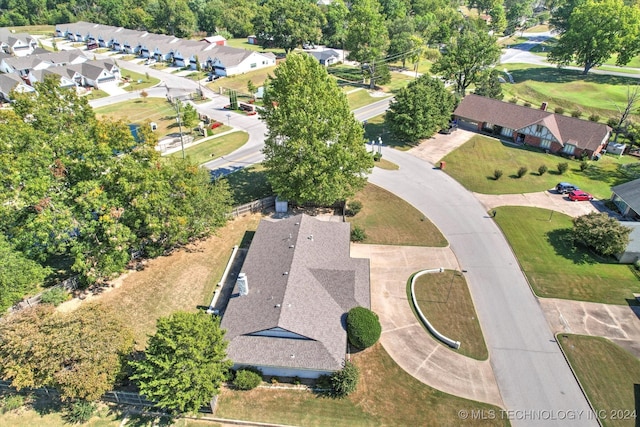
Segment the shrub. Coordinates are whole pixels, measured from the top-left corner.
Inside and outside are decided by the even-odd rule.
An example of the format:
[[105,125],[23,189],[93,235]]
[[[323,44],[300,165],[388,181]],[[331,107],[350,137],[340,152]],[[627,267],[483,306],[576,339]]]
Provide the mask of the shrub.
[[354,242],[361,242],[365,240],[366,238],[366,234],[364,229],[356,225],[355,224],[351,230],[351,241]]
[[629,242],[629,236],[632,229],[624,226],[616,219],[611,217],[607,213],[593,212],[588,214],[577,217],[573,219],[573,237],[575,241],[584,245],[594,250],[601,255],[608,256],[623,252]]
[[525,175],[528,171],[528,168],[523,166],[519,168],[516,174],[518,178],[520,178]]
[[96,409],[95,404],[91,402],[83,400],[73,402],[67,410],[65,418],[69,422],[73,424],[82,424],[88,422],[93,415]]
[[339,371],[334,372],[331,376],[331,388],[334,396],[339,397],[345,397],[351,393],[356,389],[359,378],[359,369],[349,361],[345,361],[344,367]]
[[597,114],[592,114],[589,116],[589,120],[594,122],[598,122],[600,120],[600,116]]
[[513,97],[514,98],[509,99],[509,102],[513,104],[517,104],[518,101],[517,98]]
[[331,376],[327,375],[322,375],[316,379],[315,386],[316,388],[328,390],[332,388]]
[[381,160],[382,156],[382,154],[378,152],[376,152],[373,156],[373,160],[376,161],[376,162]]
[[588,161],[584,160],[580,162],[580,170],[583,171],[584,171],[589,168],[590,164]]
[[273,384],[278,384],[279,382],[277,377],[271,377],[270,382]]
[[567,162],[562,162],[557,164],[557,169],[560,174],[563,174],[568,170],[569,166]]
[[525,102],[523,105],[526,107],[531,107],[532,104],[529,102]]
[[633,265],[634,265],[634,266],[636,270],[640,270],[640,259],[638,260],[636,260]]
[[60,287],[55,287],[47,290],[42,293],[41,298],[41,303],[47,304],[51,304],[57,306],[66,301],[69,297],[69,293],[64,289]]
[[355,200],[353,201],[352,201],[347,204],[347,208],[345,212],[346,215],[351,217],[356,215],[359,213],[362,208],[362,202],[358,201],[359,200]]
[[241,369],[236,372],[235,378],[233,381],[233,385],[240,390],[250,390],[256,388],[262,381],[260,374],[248,369]]
[[558,114],[564,114],[564,110],[565,111],[563,107],[555,107],[554,112]]
[[17,394],[12,395],[8,395],[3,398],[0,402],[0,412],[2,414],[16,410],[20,408],[25,405],[25,400],[24,396]]
[[575,118],[577,118],[581,117],[583,113],[582,112],[581,110],[576,109],[571,112],[571,116]]
[[301,379],[297,376],[293,377],[293,381],[292,379],[294,385],[300,385],[301,383]]
[[611,127],[611,128],[615,130],[617,128],[618,124],[618,120],[615,118],[609,118],[607,121],[607,125]]
[[361,307],[354,307],[348,312],[346,321],[347,323],[347,334],[349,342],[355,347],[359,349],[365,349],[375,344],[381,336],[381,326],[377,314],[367,308]]
[[545,174],[548,170],[548,167],[545,165],[541,165],[540,167],[539,165],[538,172],[539,176],[541,176]]
[[503,174],[503,171],[499,169],[495,169],[494,172],[494,180],[499,180]]

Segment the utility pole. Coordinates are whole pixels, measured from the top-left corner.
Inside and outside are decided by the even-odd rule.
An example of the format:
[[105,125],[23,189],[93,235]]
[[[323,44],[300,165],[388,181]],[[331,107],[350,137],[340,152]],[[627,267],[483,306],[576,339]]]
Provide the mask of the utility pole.
[[182,155],[183,161],[185,158],[185,153],[183,135],[181,124],[182,118],[181,120],[180,109],[180,101],[179,99],[175,101],[174,102],[174,106],[176,110],[176,120],[179,126],[180,138]]

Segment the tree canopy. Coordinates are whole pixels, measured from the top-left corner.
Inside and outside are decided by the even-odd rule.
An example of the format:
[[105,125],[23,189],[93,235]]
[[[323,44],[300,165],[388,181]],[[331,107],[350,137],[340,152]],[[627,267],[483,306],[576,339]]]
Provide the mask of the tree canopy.
[[124,359],[133,348],[133,334],[118,318],[116,314],[98,305],[86,305],[70,313],[55,313],[53,305],[45,304],[19,311],[0,323],[0,372],[3,379],[12,381],[12,386],[17,388],[49,386],[57,388],[63,399],[97,400],[107,391],[112,389],[121,371]]
[[601,255],[609,256],[621,253],[625,250],[629,242],[629,236],[631,232],[631,228],[621,225],[617,219],[610,217],[605,213],[594,212],[577,217],[573,219],[573,236],[575,241],[591,248]]
[[560,23],[560,28],[567,28],[547,57],[549,61],[562,65],[577,63],[583,67],[583,74],[587,74],[590,69],[601,65],[611,57],[616,54],[616,65],[625,65],[640,52],[640,9],[636,6],[628,6],[621,0],[586,0],[577,5],[572,11],[567,24]]
[[432,136],[437,130],[447,127],[455,104],[455,98],[444,86],[441,81],[427,75],[423,75],[413,81],[405,88],[399,90],[386,113],[385,120],[388,124],[392,133],[402,140],[414,143],[420,139]]
[[77,98],[75,92],[59,88],[53,79],[40,84],[35,84],[39,95],[15,94],[14,111],[0,111],[0,233],[10,238],[15,250],[45,265],[53,255],[72,260],[72,270],[78,273],[86,284],[120,273],[130,260],[133,252],[153,257],[196,238],[206,236],[225,223],[230,204],[230,195],[226,181],[211,183],[208,173],[187,161],[163,159],[155,149],[156,140],[147,123],[141,124],[136,141],[124,122],[97,121],[85,98]]
[[384,17],[380,11],[380,5],[377,0],[355,0],[352,4],[349,16],[345,47],[349,52],[349,59],[354,61],[363,62],[371,62],[381,57],[386,52],[389,42],[388,31],[384,21]]
[[225,331],[219,327],[219,319],[203,312],[192,313],[178,312],[157,320],[157,332],[151,336],[143,360],[130,362],[134,371],[130,378],[138,384],[141,394],[151,400],[158,402],[160,407],[186,412],[196,412],[204,405],[208,404],[214,395],[218,394],[222,382],[226,379],[227,373],[232,364],[226,355],[227,342],[224,338]]
[[436,74],[455,84],[456,92],[462,96],[466,95],[466,90],[470,85],[479,82],[486,69],[492,66],[498,61],[501,51],[494,37],[488,34],[486,30],[472,24],[467,24],[455,38],[447,45],[443,54],[433,65],[431,71]]
[[350,111],[345,95],[338,87],[336,82],[314,58],[306,54],[293,53],[275,69],[274,78],[268,81],[264,97],[265,107],[261,114],[268,128],[264,151],[267,177],[276,193],[282,197],[300,203],[312,202],[325,205],[349,198],[366,184],[366,175],[373,166],[373,161],[363,142],[363,128]]

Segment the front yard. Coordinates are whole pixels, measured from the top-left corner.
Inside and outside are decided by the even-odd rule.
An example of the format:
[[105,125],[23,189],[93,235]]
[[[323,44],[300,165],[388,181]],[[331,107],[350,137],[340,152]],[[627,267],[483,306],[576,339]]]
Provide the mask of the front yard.
[[[589,167],[584,171],[580,171],[580,161],[567,159],[560,156],[544,153],[532,147],[522,147],[504,143],[496,139],[477,135],[442,159],[447,162],[445,171],[470,191],[487,194],[512,194],[542,191],[554,188],[558,182],[566,181],[574,184],[598,198],[607,199],[611,196],[611,187],[635,179],[634,175],[626,172],[624,165],[631,164],[636,165],[640,163],[635,157],[605,155],[598,161],[589,161]],[[569,165],[569,170],[560,176],[556,165],[566,161]],[[520,167],[525,167],[529,170],[523,177],[517,178],[516,173]],[[542,165],[548,166],[548,172],[540,176],[537,169]],[[497,169],[502,170],[504,174],[500,179],[496,180],[493,173]]]
[[571,217],[545,209],[511,206],[505,206],[496,209],[497,214],[495,220],[502,230],[510,244],[533,290],[539,297],[568,299],[622,305],[637,304],[633,294],[640,292],[640,281],[631,270],[631,266],[618,264],[612,259],[604,259],[593,254],[580,246],[574,246],[570,239],[572,226]]

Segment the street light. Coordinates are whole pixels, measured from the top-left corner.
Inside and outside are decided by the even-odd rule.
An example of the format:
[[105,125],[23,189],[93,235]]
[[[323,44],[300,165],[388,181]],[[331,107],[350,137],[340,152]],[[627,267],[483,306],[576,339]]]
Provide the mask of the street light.
[[230,127],[230,122],[231,114],[229,113],[227,113],[226,116],[228,120],[228,124]]
[[179,126],[180,138],[181,148],[183,161],[186,158],[185,153],[183,135],[181,123],[180,106],[181,102],[179,98],[174,98],[170,96],[170,88],[166,85],[167,95],[167,99],[174,107],[176,111],[176,120]]

